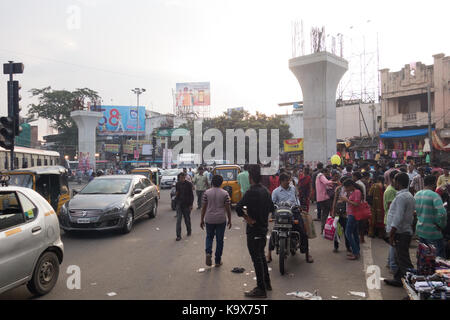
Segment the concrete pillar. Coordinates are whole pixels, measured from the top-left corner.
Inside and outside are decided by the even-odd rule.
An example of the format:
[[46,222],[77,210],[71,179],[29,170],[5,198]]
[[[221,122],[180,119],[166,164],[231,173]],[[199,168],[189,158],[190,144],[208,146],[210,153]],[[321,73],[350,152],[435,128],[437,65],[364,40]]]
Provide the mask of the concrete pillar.
[[310,164],[320,161],[325,164],[336,152],[336,93],[337,87],[343,75],[348,69],[348,63],[346,60],[327,52],[322,52],[294,58],[289,61],[289,67],[299,81],[303,93],[304,115],[304,157],[305,163]]
[[96,129],[98,125],[99,120],[103,117],[103,113],[99,112],[86,111],[82,110],[79,110],[71,112],[71,116],[76,123],[78,128],[78,151],[84,154],[89,152],[89,161],[91,168],[96,169],[95,157],[96,149]]

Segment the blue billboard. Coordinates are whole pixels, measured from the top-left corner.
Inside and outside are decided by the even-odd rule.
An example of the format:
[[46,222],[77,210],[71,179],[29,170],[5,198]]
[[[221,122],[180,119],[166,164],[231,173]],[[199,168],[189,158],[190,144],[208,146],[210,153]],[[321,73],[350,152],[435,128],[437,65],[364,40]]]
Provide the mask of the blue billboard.
[[101,110],[103,113],[103,118],[98,122],[99,135],[128,135],[145,134],[145,106],[140,106],[139,108],[131,106],[101,106]]

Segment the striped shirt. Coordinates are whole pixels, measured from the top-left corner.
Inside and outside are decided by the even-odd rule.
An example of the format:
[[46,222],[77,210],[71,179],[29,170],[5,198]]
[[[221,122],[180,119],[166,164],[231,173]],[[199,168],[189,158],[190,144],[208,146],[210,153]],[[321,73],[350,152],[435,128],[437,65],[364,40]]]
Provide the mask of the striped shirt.
[[417,220],[416,232],[417,236],[429,240],[437,240],[443,238],[442,232],[439,230],[445,228],[447,221],[447,213],[440,196],[436,192],[429,190],[422,190],[415,195],[415,204],[418,222]]
[[410,186],[416,193],[424,189],[424,178],[419,174],[412,179]]

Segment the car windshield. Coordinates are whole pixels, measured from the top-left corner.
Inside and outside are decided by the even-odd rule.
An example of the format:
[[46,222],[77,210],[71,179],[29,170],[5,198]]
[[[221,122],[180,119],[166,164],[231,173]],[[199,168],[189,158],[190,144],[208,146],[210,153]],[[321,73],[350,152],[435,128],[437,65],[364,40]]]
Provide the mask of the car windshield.
[[12,174],[8,176],[10,176],[9,185],[12,186],[16,186],[30,188],[32,189],[33,187],[33,182],[32,175],[30,174]]
[[238,170],[236,169],[219,169],[221,170],[216,170],[216,174],[222,176],[225,182],[226,181],[232,181],[237,180]]
[[130,189],[131,179],[93,179],[79,194],[124,194],[128,193],[129,189]]

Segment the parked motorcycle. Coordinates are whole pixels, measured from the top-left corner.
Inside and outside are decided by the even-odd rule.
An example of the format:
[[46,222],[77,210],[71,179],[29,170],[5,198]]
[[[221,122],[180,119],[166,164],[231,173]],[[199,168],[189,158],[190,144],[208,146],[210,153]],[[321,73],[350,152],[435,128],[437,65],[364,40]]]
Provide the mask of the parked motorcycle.
[[282,203],[276,206],[274,217],[275,224],[272,230],[272,239],[276,252],[279,256],[279,266],[280,272],[283,276],[285,273],[285,261],[290,252],[293,257],[300,246],[300,233],[293,230],[294,226],[295,225],[299,224],[299,221],[294,219],[293,209],[298,207],[297,206],[293,206],[289,203]]
[[170,193],[171,201],[171,206],[172,210],[176,210],[176,181],[174,177]]

